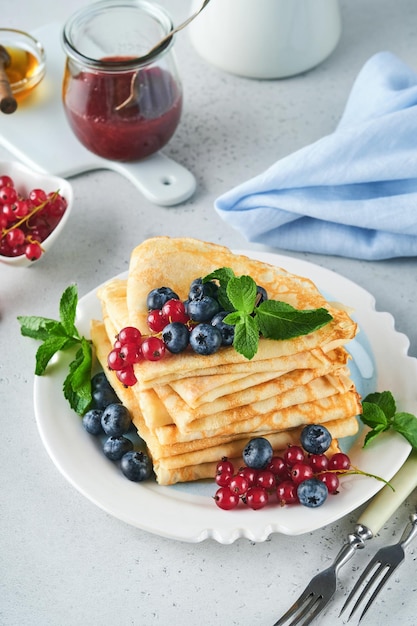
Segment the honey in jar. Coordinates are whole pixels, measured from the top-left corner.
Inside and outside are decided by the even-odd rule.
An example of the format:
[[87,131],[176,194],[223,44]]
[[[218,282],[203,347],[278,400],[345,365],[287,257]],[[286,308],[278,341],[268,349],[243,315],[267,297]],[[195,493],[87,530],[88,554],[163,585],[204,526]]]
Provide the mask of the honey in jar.
[[6,68],[6,74],[11,85],[12,91],[17,100],[20,100],[27,96],[30,91],[35,87],[33,77],[37,75],[39,68],[39,60],[35,55],[28,51],[20,48],[5,46],[10,58],[10,63]]
[[44,48],[38,40],[26,32],[15,29],[0,28],[0,43],[8,53],[9,61],[4,67],[5,72],[10,84],[13,95],[17,101],[21,101],[28,96],[44,77],[46,69],[46,61]]

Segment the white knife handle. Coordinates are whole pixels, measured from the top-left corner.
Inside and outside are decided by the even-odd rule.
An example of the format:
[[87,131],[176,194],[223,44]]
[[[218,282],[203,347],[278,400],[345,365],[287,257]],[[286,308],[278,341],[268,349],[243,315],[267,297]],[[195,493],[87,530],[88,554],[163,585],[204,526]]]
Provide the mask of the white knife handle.
[[394,492],[389,485],[384,486],[379,493],[375,496],[367,507],[360,516],[357,523],[365,526],[371,530],[374,536],[379,531],[384,524],[394,513],[402,503],[417,486],[417,451],[413,451],[399,471],[389,482],[395,490]]

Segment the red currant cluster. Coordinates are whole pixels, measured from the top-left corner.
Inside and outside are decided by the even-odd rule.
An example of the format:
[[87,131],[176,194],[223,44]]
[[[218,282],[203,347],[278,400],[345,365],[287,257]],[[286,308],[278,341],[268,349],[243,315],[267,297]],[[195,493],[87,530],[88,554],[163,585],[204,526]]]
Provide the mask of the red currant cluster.
[[0,249],[0,254],[9,257],[25,255],[28,259],[33,261],[39,259],[43,252],[41,244],[54,230],[61,219],[67,207],[67,200],[57,192],[46,193],[43,189],[32,189],[26,197],[19,193],[12,178],[7,175],[0,175],[0,228],[1,232]]
[[219,487],[215,494],[214,499],[218,507],[225,510],[230,510],[236,508],[240,502],[255,510],[265,507],[273,498],[280,506],[299,503],[298,486],[305,481],[315,478],[325,483],[328,494],[338,494],[339,482],[338,476],[350,469],[350,460],[348,456],[341,452],[328,456],[324,454],[309,454],[300,446],[292,445],[285,450],[282,456],[273,456],[269,464],[263,469],[255,469],[245,466],[236,473],[232,462],[224,457],[217,465],[215,480]]
[[133,386],[137,381],[134,371],[134,365],[145,358],[149,360],[157,360],[161,357],[161,353],[164,349],[161,341],[155,337],[143,337],[139,329],[132,326],[127,326],[120,330],[116,338],[112,348],[107,357],[107,363],[110,370],[114,370],[119,381],[126,387]]
[[190,322],[190,318],[186,312],[185,305],[181,300],[173,298],[167,301],[162,307],[161,309],[153,309],[148,312],[147,323],[150,330],[156,333],[160,333],[169,323],[176,322],[183,324],[187,324]]
[[125,327],[118,334],[112,348],[107,358],[108,369],[114,370],[119,381],[126,387],[134,385],[137,381],[134,371],[134,365],[144,360],[151,361],[158,361],[166,355],[166,344],[159,335],[170,322],[179,322],[183,324],[189,323],[189,318],[185,311],[184,302],[174,299],[166,301],[162,308],[149,311],[147,321],[150,331],[156,334],[144,335],[135,327]]

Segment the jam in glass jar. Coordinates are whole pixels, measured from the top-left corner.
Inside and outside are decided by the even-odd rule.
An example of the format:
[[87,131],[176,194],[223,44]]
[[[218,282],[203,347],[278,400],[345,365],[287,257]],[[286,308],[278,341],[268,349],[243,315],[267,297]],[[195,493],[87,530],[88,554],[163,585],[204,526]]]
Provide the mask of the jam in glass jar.
[[142,0],[105,0],[93,4],[75,13],[65,24],[62,35],[66,59],[62,93],[64,110],[70,126],[78,140],[91,152],[106,159],[121,161],[135,161],[145,158],[159,150],[171,139],[179,123],[182,109],[182,90],[173,49],[173,38],[168,39],[162,49],[155,53],[149,52],[155,44],[173,29],[172,20],[166,12],[156,4]]

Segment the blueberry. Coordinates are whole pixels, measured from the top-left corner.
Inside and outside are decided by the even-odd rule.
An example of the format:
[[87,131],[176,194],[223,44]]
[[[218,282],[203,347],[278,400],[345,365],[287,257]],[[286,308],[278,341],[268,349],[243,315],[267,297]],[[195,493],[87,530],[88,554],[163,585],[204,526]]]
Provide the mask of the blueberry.
[[111,435],[103,444],[103,451],[106,457],[113,461],[117,461],[121,459],[124,454],[133,450],[133,444],[131,440],[123,436],[116,437]]
[[222,341],[222,336],[220,330],[210,324],[202,323],[194,327],[190,334],[190,339],[189,339],[191,347],[196,353],[203,355],[209,355],[215,353],[220,348]]
[[257,437],[250,440],[243,450],[243,460],[247,466],[253,469],[263,469],[270,463],[273,456],[273,449],[269,441],[262,437]]
[[257,285],[257,305],[258,305],[268,299],[268,295],[266,289],[261,286]]
[[108,405],[116,403],[121,403],[117,395],[110,385],[107,386],[103,384],[102,386],[94,389],[92,389],[93,407],[99,409],[104,410]]
[[322,454],[327,451],[330,446],[332,439],[330,432],[322,425],[311,424],[304,427],[301,433],[300,439],[302,447],[310,454]]
[[103,429],[101,424],[101,420],[103,412],[103,410],[99,409],[91,409],[87,411],[83,417],[82,421],[84,429],[90,434],[95,435],[95,436],[103,433]]
[[188,314],[192,320],[199,322],[203,322],[210,321],[215,314],[219,312],[220,306],[217,300],[210,296],[204,295],[202,297],[191,300],[191,298],[188,303],[187,310]]
[[131,417],[127,408],[121,404],[109,404],[103,412],[101,422],[104,432],[108,435],[118,437],[123,435],[128,432],[131,424]]
[[210,281],[203,283],[201,278],[196,278],[191,284],[189,292],[188,299],[191,300],[198,299],[205,295],[215,298],[218,291],[218,287],[216,283]]
[[162,338],[168,350],[172,353],[176,354],[185,350],[189,342],[189,331],[186,325],[180,322],[172,322],[165,326],[162,332]]
[[222,345],[232,345],[233,343],[235,330],[233,325],[228,324],[223,321],[225,317],[230,313],[226,311],[219,311],[211,320],[211,324],[219,329],[221,333],[222,337]]
[[160,287],[151,291],[150,291],[147,297],[147,306],[148,310],[152,310],[161,309],[166,302],[171,299],[179,299],[178,295],[169,287]]
[[93,376],[91,380],[91,387],[92,391],[98,389],[107,388],[111,388],[111,386],[104,372],[100,371]]
[[297,493],[300,503],[307,507],[314,508],[322,505],[326,500],[328,493],[327,486],[320,480],[316,478],[311,478],[300,483],[297,488]]
[[148,479],[152,473],[152,464],[147,454],[139,451],[130,451],[123,455],[121,459],[120,466],[123,473],[128,479],[135,482],[139,482]]

